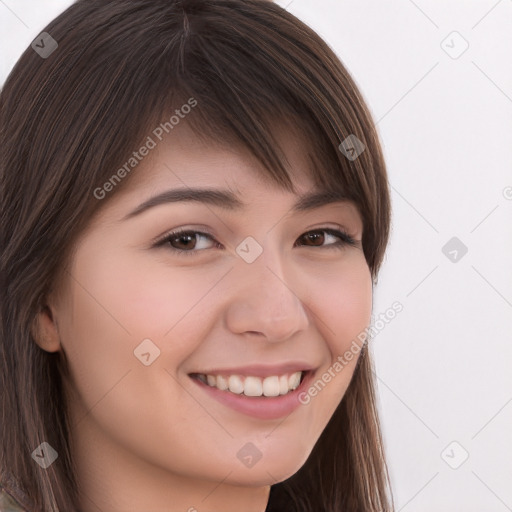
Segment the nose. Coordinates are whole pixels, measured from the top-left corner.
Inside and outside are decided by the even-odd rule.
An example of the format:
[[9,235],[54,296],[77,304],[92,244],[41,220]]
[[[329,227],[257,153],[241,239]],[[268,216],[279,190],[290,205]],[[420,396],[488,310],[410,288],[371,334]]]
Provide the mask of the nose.
[[305,307],[297,293],[300,288],[296,271],[288,268],[286,273],[283,269],[284,264],[280,257],[271,255],[269,250],[264,250],[262,254],[253,262],[249,264],[243,261],[236,262],[238,267],[230,278],[236,282],[229,287],[232,292],[226,312],[226,319],[227,327],[236,334],[251,333],[256,333],[265,337],[267,341],[276,342],[286,340],[298,332],[307,329],[309,321]]

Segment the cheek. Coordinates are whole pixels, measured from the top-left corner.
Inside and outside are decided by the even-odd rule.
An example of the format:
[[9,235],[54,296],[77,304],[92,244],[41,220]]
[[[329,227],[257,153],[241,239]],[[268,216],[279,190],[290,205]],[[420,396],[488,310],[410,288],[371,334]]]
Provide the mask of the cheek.
[[213,271],[205,272],[200,275],[196,269],[177,266],[171,267],[163,261],[155,263],[154,259],[148,257],[142,258],[126,257],[120,252],[117,257],[99,258],[92,250],[90,255],[84,254],[73,269],[73,275],[81,285],[75,287],[75,305],[73,309],[74,324],[80,331],[83,326],[87,331],[91,329],[103,338],[117,332],[117,338],[129,339],[128,344],[132,351],[143,339],[148,338],[164,342],[168,337],[172,337],[172,331],[196,318],[201,308],[202,301],[221,276],[223,272]]
[[360,353],[360,349],[365,339],[368,326],[371,320],[372,300],[372,283],[370,271],[364,259],[357,257],[347,261],[328,275],[324,275],[321,279],[317,276],[310,289],[315,290],[309,297],[309,302],[316,325],[325,343],[328,354],[326,365],[322,367],[309,387],[301,398],[302,403],[317,410],[316,434],[324,428],[342,399],[351,381]]
[[[200,275],[197,271],[189,272],[187,268],[176,266],[172,269],[162,261],[157,264],[150,258],[129,258],[111,250],[99,255],[93,245],[83,248],[70,272],[72,276],[70,292],[64,306],[59,324],[64,346],[76,387],[89,408],[101,397],[115,386],[117,395],[131,383],[130,397],[150,395],[155,387],[169,389],[167,370],[174,374],[176,367],[192,353],[203,338],[207,326],[207,313],[204,309],[208,292],[222,276],[224,269],[206,271]],[[145,339],[153,341],[149,345],[150,356],[155,361],[149,366],[144,366],[134,353]],[[115,384],[129,372],[129,377],[119,385]],[[197,317],[204,319],[198,323]]]
[[[191,280],[191,275],[179,268],[167,272],[165,278],[161,274],[163,268],[119,258],[94,258],[81,256],[71,270],[71,288],[59,316],[59,328],[70,369],[72,381],[70,387],[75,426],[86,432],[89,420],[98,423],[105,432],[142,456],[148,455],[164,463],[175,459],[177,467],[185,467],[187,462],[180,450],[195,418],[199,416],[204,423],[204,414],[174,380],[177,366],[192,353],[204,336],[198,329],[205,329],[205,322],[197,322],[197,316],[205,316],[205,311],[199,311],[204,297],[218,279],[211,275]],[[151,365],[146,366],[134,355],[134,350],[148,337],[161,352]],[[162,442],[166,442],[168,452],[162,449]],[[149,432],[142,443],[142,432]]]
[[303,398],[303,404],[314,403],[318,408],[318,427],[324,427],[342,398],[350,382],[360,354],[360,349],[366,337],[367,329],[371,320],[373,290],[370,270],[364,258],[358,254],[352,254],[339,265],[330,267],[325,273],[315,275],[308,284],[308,306],[312,311],[312,319],[325,344],[326,353],[325,364],[318,371],[315,380]]
[[317,324],[323,335],[329,347],[333,359],[346,351],[354,339],[356,340],[364,334],[371,320],[372,302],[372,286],[371,273],[363,257],[356,257],[349,261],[344,266],[331,273],[323,278],[323,286],[319,286],[318,281],[311,285],[311,289],[316,291],[309,298],[319,320]]

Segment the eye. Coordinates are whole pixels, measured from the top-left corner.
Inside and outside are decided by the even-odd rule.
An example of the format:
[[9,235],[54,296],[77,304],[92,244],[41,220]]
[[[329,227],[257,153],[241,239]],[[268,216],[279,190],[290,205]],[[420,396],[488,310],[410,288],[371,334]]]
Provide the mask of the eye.
[[300,236],[299,239],[300,240],[312,241],[314,243],[320,242],[320,245],[312,245],[315,247],[325,247],[321,244],[326,240],[325,233],[330,237],[339,239],[334,243],[328,244],[328,246],[341,247],[346,246],[344,245],[356,246],[356,240],[350,236],[345,231],[328,228],[321,228],[308,232]]
[[[174,252],[179,253],[183,253],[198,252],[193,250],[198,248],[198,246],[203,246],[198,249],[208,249],[208,247],[204,247],[204,242],[200,243],[197,243],[197,238],[208,239],[212,241],[215,239],[210,234],[193,230],[177,230],[167,234],[162,240],[156,242],[156,247],[164,246]],[[220,243],[216,243],[216,247],[220,247]]]
[[[215,248],[222,248],[222,245],[215,240],[212,235],[204,232],[192,230],[176,230],[167,234],[161,239],[155,242],[154,247],[164,247],[179,255],[192,254],[212,247],[207,247],[207,241],[205,246],[205,240],[210,240],[213,244]],[[298,241],[306,242],[299,244],[308,247],[335,248],[339,249],[347,246],[357,246],[357,241],[344,231],[330,228],[319,228],[305,233],[298,238]],[[330,239],[335,239],[334,243],[323,244]],[[308,245],[311,241],[312,245]]]

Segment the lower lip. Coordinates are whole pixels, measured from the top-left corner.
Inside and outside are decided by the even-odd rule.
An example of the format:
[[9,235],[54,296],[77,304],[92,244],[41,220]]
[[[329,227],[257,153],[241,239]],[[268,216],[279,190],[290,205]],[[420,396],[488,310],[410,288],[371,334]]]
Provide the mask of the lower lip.
[[200,380],[196,378],[190,378],[200,387],[213,398],[225,405],[237,411],[252,417],[266,420],[277,419],[281,418],[290,414],[302,404],[299,400],[299,394],[307,388],[313,377],[314,371],[308,371],[305,375],[300,385],[294,390],[285,395],[281,395],[274,397],[249,397],[242,394],[236,394],[229,391],[223,391],[215,387],[211,387]]

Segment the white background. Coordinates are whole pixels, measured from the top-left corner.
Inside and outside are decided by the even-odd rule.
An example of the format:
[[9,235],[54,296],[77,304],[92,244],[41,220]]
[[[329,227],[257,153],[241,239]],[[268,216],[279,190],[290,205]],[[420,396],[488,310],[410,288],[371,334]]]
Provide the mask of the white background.
[[[376,318],[398,299],[405,309],[373,338],[382,419],[397,512],[512,512],[512,67],[512,0],[393,0],[282,0],[277,2],[314,28],[334,49],[358,83],[374,115],[384,147],[392,193],[393,223],[391,240],[375,292],[374,313]],[[71,1],[0,0],[1,59],[0,84],[4,80],[22,51]],[[469,249],[466,254],[452,252],[449,259],[441,249],[454,236]]]

